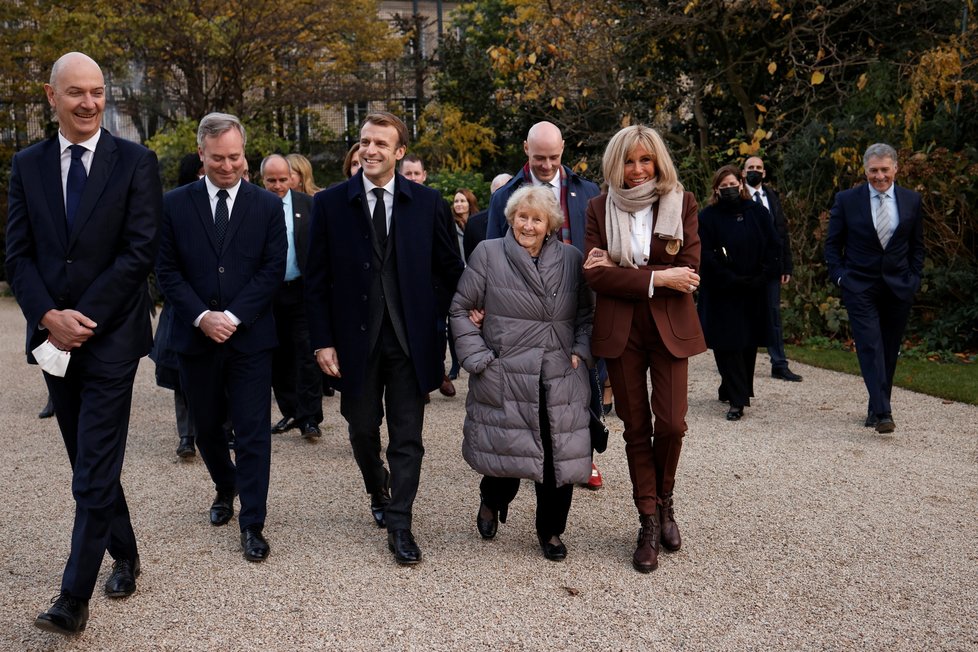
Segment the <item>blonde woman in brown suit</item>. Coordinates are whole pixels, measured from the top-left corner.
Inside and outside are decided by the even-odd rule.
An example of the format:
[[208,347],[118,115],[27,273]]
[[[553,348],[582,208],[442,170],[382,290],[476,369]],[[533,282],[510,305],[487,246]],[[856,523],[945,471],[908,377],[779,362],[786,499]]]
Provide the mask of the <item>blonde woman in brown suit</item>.
[[[592,355],[606,359],[619,417],[623,418],[627,460],[641,525],[632,566],[645,574],[657,568],[660,543],[671,552],[680,549],[681,539],[673,508],[673,487],[686,425],[687,399],[687,359],[707,349],[691,295],[699,285],[700,243],[698,235],[697,204],[693,194],[684,191],[665,145],[656,130],[639,125],[624,128],[611,139],[601,162],[608,191],[590,201],[586,212],[585,279],[596,294]],[[650,376],[653,390],[651,400],[646,386]]]

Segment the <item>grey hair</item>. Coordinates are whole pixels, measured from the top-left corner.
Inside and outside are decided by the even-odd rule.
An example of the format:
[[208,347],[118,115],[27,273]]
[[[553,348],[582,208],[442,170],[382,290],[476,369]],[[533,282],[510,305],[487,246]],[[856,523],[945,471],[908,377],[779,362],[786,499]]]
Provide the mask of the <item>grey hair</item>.
[[890,158],[893,162],[895,166],[898,162],[898,158],[897,151],[890,145],[883,143],[876,143],[869,146],[865,151],[863,158],[864,167],[867,167],[869,163],[869,159],[875,157],[884,158]]
[[259,172],[261,177],[264,177],[266,163],[275,158],[280,158],[286,162],[291,174],[292,170],[292,165],[286,156],[277,153],[273,153],[263,158],[260,164]]
[[490,192],[493,193],[507,183],[512,179],[512,175],[508,173],[500,173],[493,178],[490,185]]
[[505,206],[504,213],[511,228],[518,208],[525,208],[540,211],[548,218],[548,234],[555,232],[564,222],[564,215],[551,189],[541,186],[523,185],[511,195]]
[[197,141],[198,147],[203,148],[204,140],[207,137],[217,137],[232,129],[237,129],[242,138],[242,146],[246,145],[246,134],[245,129],[238,118],[234,115],[223,113],[214,112],[206,115],[200,121],[197,133]]

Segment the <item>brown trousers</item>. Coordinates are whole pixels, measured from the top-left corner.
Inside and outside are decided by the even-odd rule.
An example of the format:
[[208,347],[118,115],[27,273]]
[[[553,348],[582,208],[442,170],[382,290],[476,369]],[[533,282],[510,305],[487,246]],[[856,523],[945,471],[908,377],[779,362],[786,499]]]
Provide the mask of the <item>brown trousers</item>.
[[[688,360],[673,357],[665,347],[650,311],[636,306],[626,346],[620,357],[606,360],[615,400],[615,410],[624,423],[625,448],[633,489],[633,499],[640,514],[654,514],[660,496],[672,494],[684,435],[686,431]],[[653,392],[650,399],[647,380],[650,375]]]

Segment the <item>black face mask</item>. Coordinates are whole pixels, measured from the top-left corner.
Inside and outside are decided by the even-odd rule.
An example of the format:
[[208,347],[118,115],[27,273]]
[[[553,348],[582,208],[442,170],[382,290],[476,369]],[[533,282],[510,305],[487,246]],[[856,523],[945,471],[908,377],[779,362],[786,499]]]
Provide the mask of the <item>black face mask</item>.
[[741,199],[740,194],[740,187],[728,187],[726,188],[722,188],[718,190],[720,202],[729,205],[735,205],[739,204]]
[[745,177],[747,184],[754,188],[759,187],[762,181],[763,176],[761,172],[754,170],[746,172]]

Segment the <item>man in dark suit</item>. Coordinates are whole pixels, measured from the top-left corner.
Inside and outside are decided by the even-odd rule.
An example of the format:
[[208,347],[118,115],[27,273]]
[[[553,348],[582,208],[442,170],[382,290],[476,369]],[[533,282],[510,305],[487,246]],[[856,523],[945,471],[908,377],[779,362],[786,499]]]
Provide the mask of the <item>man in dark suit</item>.
[[[285,274],[287,245],[282,203],[278,196],[243,181],[245,130],[235,116],[212,112],[201,120],[196,137],[206,177],[165,194],[160,251],[156,269],[160,287],[175,311],[170,345],[178,354],[181,386],[185,388],[198,433],[198,448],[218,491],[209,512],[211,524],[225,525],[232,517],[234,496],[240,494],[241,509],[239,520],[243,553],[248,562],[265,560],[270,549],[263,535],[269,479],[271,445],[270,422],[272,354],[277,342],[271,304]],[[221,432],[229,408],[236,439],[234,463]]]
[[777,192],[769,185],[762,183],[767,178],[762,158],[754,156],[747,159],[742,172],[747,188],[748,193],[754,201],[766,207],[772,218],[775,230],[780,240],[780,257],[781,273],[779,278],[771,280],[767,285],[769,345],[768,352],[771,363],[771,373],[772,377],[791,382],[801,382],[803,377],[791,371],[786,358],[780,308],[781,304],[781,286],[790,282],[793,269],[790,244],[786,218]]
[[[443,200],[437,191],[410,182],[395,172],[395,163],[404,156],[408,135],[406,125],[393,114],[379,112],[368,115],[361,128],[359,153],[362,169],[355,177],[315,195],[306,276],[307,311],[312,343],[320,367],[341,393],[341,412],[349,424],[351,444],[371,500],[371,509],[378,524],[386,523],[389,547],[399,564],[420,563],[421,552],[412,535],[412,508],[419,483],[423,452],[422,434],[425,394],[439,386],[443,378],[442,353],[438,348],[437,319],[447,312],[446,298],[452,296],[463,267],[455,238],[443,216]],[[386,406],[390,473],[379,460],[380,432]]]
[[76,505],[70,552],[58,598],[48,610],[36,617],[36,627],[68,635],[85,629],[89,603],[106,549],[115,562],[104,591],[111,598],[132,595],[141,566],[120,477],[126,444],[133,383],[139,359],[148,353],[152,343],[147,279],[157,248],[162,194],[156,155],[139,145],[118,139],[100,128],[105,102],[104,78],[97,63],[83,53],[66,53],[54,65],[46,93],[59,121],[59,135],[16,154],[12,163],[6,243],[7,277],[26,318],[28,362],[35,363],[34,348],[41,357],[71,352],[65,373],[45,365],[45,378],[72,469],[72,491]]
[[309,225],[312,214],[312,196],[290,189],[291,167],[285,156],[274,154],[263,159],[260,169],[264,187],[282,200],[288,245],[286,268],[283,281],[272,303],[279,344],[273,356],[272,388],[283,418],[272,426],[271,432],[278,434],[298,427],[303,439],[313,442],[321,436],[319,425],[323,419],[321,374],[310,347],[303,288],[308,246]]
[[881,433],[889,433],[895,429],[890,400],[896,362],[915,293],[920,287],[924,256],[921,199],[918,193],[894,184],[898,166],[896,151],[889,145],[878,143],[867,148],[863,158],[866,177],[869,183],[838,193],[831,211],[825,247],[825,256],[831,281],[842,289],[842,298],[847,310],[862,375],[869,394],[868,412],[865,424]]

